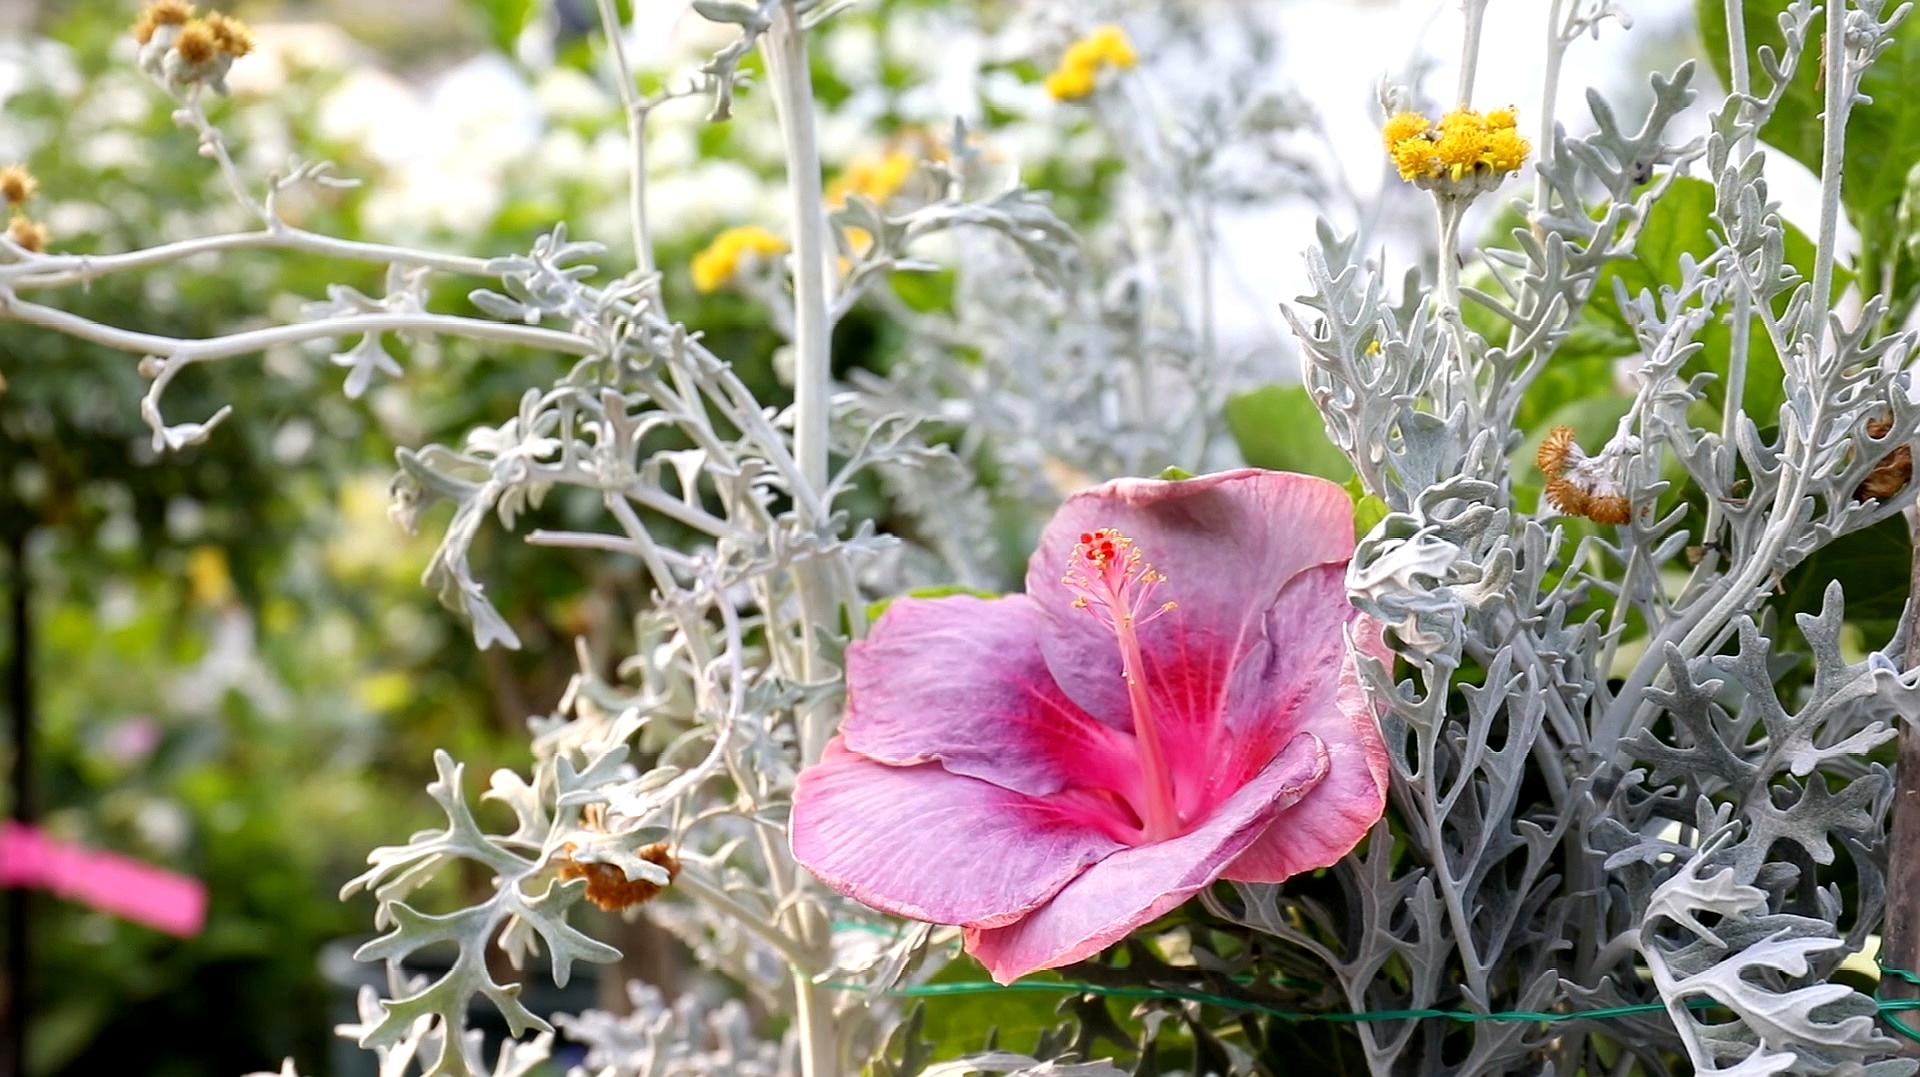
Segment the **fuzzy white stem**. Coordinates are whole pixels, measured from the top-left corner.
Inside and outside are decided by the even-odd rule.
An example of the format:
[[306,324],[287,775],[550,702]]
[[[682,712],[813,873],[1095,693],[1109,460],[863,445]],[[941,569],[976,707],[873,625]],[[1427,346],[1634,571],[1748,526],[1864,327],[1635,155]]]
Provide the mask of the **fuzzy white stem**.
[[[795,0],[784,0],[763,42],[773,97],[783,136],[792,213],[792,259],[795,287],[795,451],[801,485],[811,494],[819,494],[828,484],[828,447],[831,394],[831,304],[826,276],[827,225],[815,128],[815,110],[803,27]],[[829,1000],[811,980],[795,976],[794,990],[803,1077],[832,1077],[840,1071],[839,1039]],[[803,613],[801,675],[808,684],[818,684],[828,673],[823,651],[830,584],[817,566],[807,564],[795,572]],[[833,708],[816,701],[798,709],[796,716],[802,763],[819,759],[833,720]],[[799,919],[803,944],[824,947],[829,928],[817,909],[801,908]],[[824,528],[827,508],[823,503],[807,513],[808,523]]]
[[[608,40],[625,121],[632,160],[629,181],[629,222],[636,268],[641,275],[650,275],[655,271],[646,201],[647,168],[646,163],[646,105],[637,97],[635,81],[624,47],[624,31],[612,0],[599,0],[598,6],[604,32]],[[655,299],[659,299],[657,283],[653,289]]]
[[[1542,159],[1550,152],[1555,129],[1558,89],[1563,57],[1568,44],[1563,7],[1567,0],[1552,0],[1547,17],[1547,41],[1539,113],[1536,152]],[[1532,208],[1537,221],[1546,215],[1549,188],[1546,176],[1540,172],[1536,159],[1534,196]]]
[[112,274],[156,267],[195,256],[253,249],[274,249],[310,253],[352,261],[419,266],[467,276],[490,276],[485,259],[340,239],[278,224],[261,230],[193,238],[113,255],[69,255],[43,256],[0,266],[0,281],[18,291],[89,283]]
[[[826,219],[815,127],[815,111],[805,41],[797,7],[789,0],[781,8],[763,43],[775,103],[785,143],[792,222],[792,262],[795,285],[794,353],[795,357],[795,454],[802,484],[811,492],[824,491],[829,480],[828,451],[831,392],[831,314],[825,274]],[[827,629],[827,582],[817,569],[805,565],[798,574],[805,625],[801,675],[809,684],[820,682],[828,672],[819,644]],[[828,707],[804,707],[798,721],[803,763],[819,759],[833,718]],[[825,525],[824,505],[808,521],[817,527]]]
[[1832,308],[1832,286],[1841,203],[1846,124],[1852,96],[1845,41],[1846,0],[1828,0],[1825,15],[1824,53],[1826,58],[1826,79],[1823,114],[1823,138],[1819,232],[1809,317],[1820,319],[1809,328],[1816,343],[1825,337],[1825,318]]
[[673,885],[693,898],[726,915],[748,933],[779,953],[792,967],[796,980],[804,981],[810,973],[813,960],[790,939],[769,925],[767,916],[748,908],[735,899],[717,884],[709,882],[690,867],[685,866]]
[[278,346],[313,340],[374,333],[421,332],[506,343],[582,356],[596,354],[597,346],[586,338],[554,330],[428,313],[365,314],[322,319],[201,339],[175,338],[111,327],[58,309],[18,299],[0,291],[0,318],[11,318],[124,352],[163,357],[182,363],[216,360],[260,352]]
[[[1733,298],[1729,365],[1722,411],[1721,439],[1723,445],[1731,446],[1743,411],[1745,385],[1751,345],[1752,298],[1750,288],[1737,287]],[[1732,93],[1743,100],[1750,94],[1751,85],[1743,17],[1743,0],[1724,0],[1724,10],[1728,41]],[[1719,498],[1709,498],[1707,516],[1703,536],[1709,544],[1717,542],[1724,515]],[[1749,153],[1751,140],[1743,137],[1732,147],[1730,164],[1737,166]],[[1735,467],[1733,456],[1729,453],[1720,476],[1723,487],[1732,484]],[[1718,557],[1709,551],[1705,557]]]
[[193,128],[197,136],[201,155],[215,160],[234,197],[253,215],[265,223],[270,223],[271,217],[264,206],[252,196],[226,147],[223,134],[211,122],[205,113],[201,98],[202,89],[196,86],[182,102],[182,107],[174,113],[176,121]]
[[1488,0],[1462,0],[1462,7],[1465,20],[1456,107],[1460,109],[1470,108],[1475,81],[1485,12]]

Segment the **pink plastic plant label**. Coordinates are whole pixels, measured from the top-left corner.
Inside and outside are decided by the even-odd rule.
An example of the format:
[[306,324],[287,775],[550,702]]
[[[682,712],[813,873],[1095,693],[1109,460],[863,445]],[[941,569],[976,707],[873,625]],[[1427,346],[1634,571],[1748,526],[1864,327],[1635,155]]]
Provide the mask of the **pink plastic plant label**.
[[58,896],[182,938],[198,934],[204,924],[206,908],[206,888],[200,881],[118,855],[91,850],[48,837],[35,828],[9,822],[0,825],[0,887],[41,888]]

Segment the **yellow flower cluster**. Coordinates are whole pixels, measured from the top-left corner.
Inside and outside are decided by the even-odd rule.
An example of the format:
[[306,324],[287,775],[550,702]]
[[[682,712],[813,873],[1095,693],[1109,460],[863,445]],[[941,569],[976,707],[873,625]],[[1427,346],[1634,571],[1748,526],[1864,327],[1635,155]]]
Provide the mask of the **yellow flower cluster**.
[[826,200],[829,206],[836,208],[844,205],[850,196],[856,195],[878,204],[884,204],[900,191],[912,177],[917,165],[916,157],[903,149],[894,148],[879,154],[865,154],[855,158],[827,189]]
[[50,237],[46,226],[28,219],[22,208],[39,190],[38,180],[23,166],[11,165],[0,169],[0,202],[4,202],[10,212],[6,234],[13,243],[30,253],[39,253],[46,248]]
[[1422,115],[1405,111],[1391,117],[1383,129],[1383,141],[1401,179],[1430,187],[1448,181],[1458,186],[1472,178],[1497,183],[1501,177],[1519,170],[1530,152],[1530,142],[1518,134],[1516,112],[1509,108],[1482,113],[1463,109],[1448,113],[1435,125]]
[[1104,69],[1128,70],[1137,65],[1137,55],[1124,31],[1116,25],[1105,25],[1097,28],[1087,36],[1076,41],[1067,49],[1058,65],[1045,81],[1046,90],[1056,101],[1082,101],[1093,94],[1100,72]]
[[751,256],[770,256],[782,254],[788,249],[786,241],[768,229],[757,226],[741,226],[724,230],[705,248],[693,257],[691,271],[695,289],[704,294],[715,292],[732,280],[738,272],[743,258]]

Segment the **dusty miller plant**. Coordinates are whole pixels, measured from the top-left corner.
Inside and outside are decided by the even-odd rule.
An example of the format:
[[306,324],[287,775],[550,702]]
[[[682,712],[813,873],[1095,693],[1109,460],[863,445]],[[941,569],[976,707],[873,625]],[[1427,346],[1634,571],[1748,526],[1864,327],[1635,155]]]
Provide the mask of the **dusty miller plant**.
[[[652,585],[625,657],[590,654],[552,713],[532,719],[533,770],[495,772],[480,795],[512,811],[511,831],[482,827],[462,765],[440,752],[428,790],[447,823],[375,852],[348,891],[374,894],[380,935],[359,952],[389,971],[342,1032],[378,1054],[383,1074],[527,1074],[547,1058],[553,1028],[488,969],[491,946],[566,983],[574,965],[618,956],[572,921],[591,885],[670,886],[678,898],[650,907],[699,957],[785,1023],[773,1040],[745,1006],[628,987],[632,1012],[558,1018],[595,1074],[842,1074],[879,1055],[880,1072],[1108,1075],[1086,1015],[1079,1035],[934,1065],[891,988],[930,977],[951,952],[947,930],[893,922],[823,890],[791,861],[783,825],[796,771],[818,757],[839,713],[839,650],[862,633],[871,602],[916,582],[991,580],[988,501],[973,473],[986,457],[1015,478],[998,495],[1035,509],[1085,479],[1217,460],[1219,406],[1241,377],[1212,328],[1217,209],[1261,187],[1321,191],[1304,158],[1233,154],[1312,120],[1241,85],[1183,114],[1124,97],[1092,106],[1133,182],[1126,226],[1079,243],[1041,195],[998,179],[964,127],[926,167],[936,193],[914,207],[824,203],[806,40],[834,6],[791,0],[699,0],[694,10],[732,35],[707,65],[652,98],[640,95],[613,0],[597,4],[632,143],[630,271],[557,226],[528,252],[484,259],[318,235],[282,219],[276,200],[300,185],[344,183],[323,163],[295,163],[261,184],[241,173],[206,107],[223,73],[167,61],[165,42],[142,59],[251,219],[249,229],[106,256],[46,254],[0,238],[0,316],[139,356],[154,447],[174,450],[211,436],[232,411],[175,421],[161,410],[167,385],[189,367],[307,342],[333,342],[349,396],[403,370],[389,344],[437,334],[576,357],[568,373],[457,445],[401,450],[393,515],[412,528],[440,501],[452,511],[425,582],[486,647],[519,645],[469,558],[489,522],[511,530],[550,497],[599,505],[600,529],[528,531],[529,543],[630,556]],[[1390,629],[1395,666],[1366,669],[1394,758],[1391,816],[1323,888],[1220,887],[1181,964],[1131,942],[1128,963],[1082,969],[1092,979],[1174,984],[1199,971],[1250,997],[1247,955],[1285,952],[1288,972],[1318,966],[1318,1005],[1344,1010],[1555,1011],[1561,1023],[1392,1019],[1351,1026],[1372,1072],[1907,1073],[1866,997],[1831,977],[1880,924],[1890,774],[1867,756],[1916,713],[1904,635],[1850,661],[1837,584],[1820,614],[1778,624],[1761,610],[1772,584],[1823,546],[1908,509],[1911,484],[1862,497],[1863,485],[1916,430],[1904,366],[1914,339],[1885,327],[1888,299],[1837,302],[1840,165],[1862,78],[1907,13],[1877,0],[1782,11],[1780,49],[1734,50],[1732,88],[1701,139],[1669,133],[1698,92],[1691,66],[1654,78],[1647,115],[1629,119],[1590,93],[1593,134],[1569,136],[1552,114],[1562,53],[1617,12],[1597,0],[1552,0],[1533,190],[1518,199],[1519,225],[1462,280],[1463,196],[1433,196],[1438,265],[1393,282],[1356,240],[1326,225],[1307,255],[1312,293],[1286,309],[1325,428],[1386,514],[1362,540],[1349,577],[1355,603]],[[771,409],[666,304],[650,237],[644,159],[649,114],[699,101],[726,119],[757,49],[783,137],[791,215],[789,286],[762,295],[789,347],[795,403]],[[1651,216],[1688,175],[1711,186],[1713,250],[1679,259],[1676,287],[1614,295],[1638,350],[1633,401],[1606,444],[1579,454],[1576,476],[1629,505],[1626,524],[1589,530],[1519,496],[1519,408],[1593,303],[1606,266],[1632,255]],[[250,248],[387,266],[382,295],[336,286],[290,322],[199,341],[83,320],[35,297],[87,281]],[[1754,144],[1796,72],[1825,56],[1825,167],[1811,273],[1796,268]],[[909,359],[837,391],[829,367],[833,325],[864,301],[907,325]],[[1137,1053],[1153,1066],[1156,1031],[1183,1022],[1200,1072],[1272,1067],[1211,1034],[1197,1002],[1150,1005]],[[945,235],[959,268],[950,312],[909,312],[880,284]],[[1700,334],[1724,318],[1733,332],[1718,429],[1693,424],[1708,390]],[[461,860],[492,876],[491,896],[467,906],[421,908],[420,888]],[[1756,332],[1780,362],[1785,402],[1776,416],[1741,408]],[[877,480],[916,525],[906,544],[848,513],[849,494]],[[475,998],[497,1008],[519,1040],[488,1059],[466,1015]],[[1484,0],[1468,0],[1457,100],[1470,105]],[[1782,697],[1773,660],[1793,646],[1812,655],[1811,684]],[[468,281],[471,312],[434,310],[430,283]],[[455,956],[446,969],[419,976],[407,959],[434,946]],[[1629,1020],[1580,1021],[1578,1011],[1643,1003]]]
[[[1908,9],[1878,2],[1788,5],[1778,16],[1783,47],[1733,56],[1731,90],[1702,139],[1675,138],[1671,121],[1698,93],[1691,64],[1652,79],[1648,113],[1629,118],[1589,91],[1592,134],[1572,137],[1551,116],[1560,52],[1610,14],[1611,4],[1555,0],[1535,187],[1507,241],[1476,256],[1459,242],[1462,199],[1436,194],[1439,272],[1410,271],[1396,296],[1384,268],[1328,227],[1307,254],[1313,292],[1289,313],[1305,351],[1305,382],[1366,489],[1388,513],[1361,542],[1348,579],[1357,605],[1390,627],[1398,667],[1369,669],[1370,693],[1386,707],[1397,834],[1382,823],[1366,853],[1337,869],[1353,904],[1339,910],[1244,886],[1230,915],[1317,952],[1355,1010],[1573,1011],[1653,1001],[1665,1009],[1619,1022],[1363,1024],[1358,1033],[1373,1072],[1498,1072],[1913,1073],[1876,1022],[1874,1002],[1832,975],[1881,923],[1891,778],[1868,754],[1916,714],[1902,638],[1853,661],[1842,652],[1842,588],[1829,586],[1821,613],[1777,624],[1761,610],[1776,582],[1826,544],[1902,512],[1913,490],[1862,485],[1916,430],[1905,367],[1914,337],[1881,329],[1887,299],[1837,302],[1835,246],[1848,115],[1872,105],[1856,92]],[[1544,499],[1536,513],[1519,504],[1516,410],[1570,336],[1608,263],[1631,256],[1647,222],[1687,174],[1711,184],[1712,252],[1679,260],[1676,286],[1614,296],[1632,328],[1634,398],[1604,447],[1589,446],[1574,478],[1628,502],[1625,524],[1581,531]],[[1820,226],[1810,278],[1787,260],[1787,229],[1760,173],[1755,138],[1799,69],[1826,56]],[[1703,330],[1724,318],[1733,331],[1722,424],[1705,430],[1692,421],[1714,375],[1698,366]],[[1774,416],[1739,406],[1758,333],[1783,366],[1785,403]],[[1811,685],[1784,697],[1776,689],[1779,652],[1798,648],[1812,656]],[[1483,4],[1469,0],[1458,100],[1470,102]],[[1479,264],[1483,288],[1463,287],[1456,253]],[[1621,653],[1630,619],[1644,626],[1644,649]],[[1499,331],[1470,329],[1474,310],[1493,315]],[[1731,0],[1728,24],[1743,27],[1742,3]]]

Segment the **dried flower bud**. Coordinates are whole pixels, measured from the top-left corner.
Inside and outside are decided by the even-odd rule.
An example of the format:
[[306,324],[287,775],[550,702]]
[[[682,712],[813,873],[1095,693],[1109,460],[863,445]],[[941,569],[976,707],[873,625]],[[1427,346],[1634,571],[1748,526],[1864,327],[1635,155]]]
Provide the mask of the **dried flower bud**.
[[[1912,479],[1913,467],[1912,452],[1910,444],[1902,444],[1878,462],[1856,489],[1853,499],[1860,501],[1871,499],[1884,501],[1894,496],[1907,486]],[[1893,427],[1889,417],[1870,419],[1866,425],[1866,434],[1877,439],[1886,436]]]
[[254,40],[250,28],[241,20],[216,12],[205,17],[205,24],[220,51],[233,58],[243,57],[251,53],[254,47]]
[[196,66],[206,64],[220,51],[214,33],[204,21],[192,21],[181,27],[178,37],[174,41],[173,48],[185,63]]
[[1568,515],[1585,516],[1587,511],[1588,495],[1580,485],[1564,477],[1554,477],[1546,484],[1545,495],[1548,501],[1558,510]]
[[1570,464],[1570,453],[1576,453],[1580,451],[1575,439],[1575,433],[1571,427],[1558,426],[1551,429],[1543,440],[1536,456],[1536,465],[1543,475],[1552,478],[1562,475]]
[[163,26],[180,26],[192,19],[194,8],[183,0],[154,0],[142,12],[132,29],[132,34],[137,42],[144,45],[150,42],[159,28]]
[[1619,525],[1630,522],[1632,510],[1621,476],[1625,458],[1638,450],[1638,439],[1629,436],[1615,439],[1596,456],[1588,456],[1578,444],[1572,428],[1561,426],[1549,431],[1537,452],[1536,464],[1548,481],[1544,491],[1547,502],[1563,513],[1605,524]]
[[38,180],[22,165],[11,165],[0,169],[0,200],[11,206],[19,206],[34,197],[38,190]]
[[1631,521],[1631,504],[1624,494],[1615,492],[1588,496],[1586,502],[1584,516],[1597,523],[1609,525],[1625,525]]
[[[586,898],[605,911],[617,911],[649,902],[664,888],[647,880],[628,880],[623,870],[612,864],[597,862],[577,862],[569,855],[575,847],[569,843],[556,860],[559,878],[564,881],[579,878],[587,879]],[[680,872],[680,863],[665,843],[657,843],[637,849],[635,855],[666,870],[670,883]]]
[[9,239],[18,246],[30,252],[37,253],[44,251],[50,241],[50,234],[45,225],[17,215],[11,219],[7,231]]

